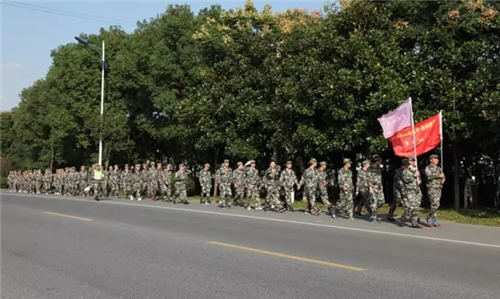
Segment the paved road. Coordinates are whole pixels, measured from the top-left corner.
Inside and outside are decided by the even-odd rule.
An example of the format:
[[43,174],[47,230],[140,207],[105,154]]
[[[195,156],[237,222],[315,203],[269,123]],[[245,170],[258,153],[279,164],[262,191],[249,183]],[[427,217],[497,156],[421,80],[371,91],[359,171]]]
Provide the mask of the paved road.
[[72,298],[175,298],[218,298],[340,298],[345,299],[374,298],[454,298],[498,298],[500,293],[500,229],[445,223],[443,228],[418,230],[403,228],[387,223],[375,224],[359,220],[353,223],[343,219],[309,216],[298,213],[286,214],[248,212],[236,208],[222,212],[214,206],[181,206],[163,203],[135,202],[117,200],[96,202],[87,199],[1,193],[1,274],[2,298]]

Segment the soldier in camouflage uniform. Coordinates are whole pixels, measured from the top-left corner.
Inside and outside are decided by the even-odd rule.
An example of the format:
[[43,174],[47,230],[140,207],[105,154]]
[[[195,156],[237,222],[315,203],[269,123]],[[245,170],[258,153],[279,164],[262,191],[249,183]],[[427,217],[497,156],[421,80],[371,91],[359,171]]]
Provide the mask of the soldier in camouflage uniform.
[[[402,178],[403,182],[403,191],[404,195],[402,198],[405,211],[403,215],[400,219],[400,225],[403,226],[407,218],[410,218],[411,223],[411,227],[416,228],[422,228],[418,223],[418,219],[422,197],[422,194],[420,188],[420,174],[415,164],[415,158],[411,158],[409,159],[411,166],[407,167],[403,170]],[[406,164],[406,161],[403,162]]]
[[80,196],[88,196],[89,192],[85,190],[89,190],[89,177],[88,179],[89,173],[86,169],[85,166],[81,166],[80,170],[78,174],[78,192]]
[[333,207],[328,199],[328,191],[327,187],[328,183],[327,170],[326,172],[327,167],[327,163],[323,161],[321,163],[320,161],[320,166],[318,172],[318,189],[320,197],[323,203],[327,208],[329,213],[333,216]]
[[49,193],[51,190],[53,179],[53,175],[51,170],[50,169],[46,169],[44,174],[42,178],[43,187],[45,194],[49,194]]
[[209,204],[211,203],[210,196],[210,191],[212,187],[212,176],[210,172],[210,164],[206,163],[204,166],[204,168],[200,171],[199,175],[199,179],[201,188],[201,193],[200,204]]
[[187,183],[188,175],[192,172],[188,170],[186,170],[185,164],[181,164],[179,165],[179,169],[175,174],[175,195],[174,204],[177,203],[189,204],[187,196]]
[[315,206],[316,200],[316,194],[318,182],[319,181],[318,174],[316,169],[317,163],[316,159],[312,158],[309,162],[309,166],[304,172],[299,183],[298,190],[300,190],[301,186],[305,186],[304,193],[307,198],[308,202],[308,207],[305,212],[306,214],[319,215],[322,211]]
[[224,208],[229,207],[229,199],[232,193],[231,189],[232,175],[232,171],[229,165],[229,160],[226,159],[220,169],[216,173],[216,180],[219,186],[220,196],[219,207]]
[[436,219],[437,215],[437,211],[440,205],[441,194],[442,192],[442,187],[445,181],[445,176],[442,170],[438,165],[439,164],[439,160],[438,156],[434,154],[430,156],[430,164],[426,167],[425,172],[427,180],[427,188],[429,199],[431,204],[430,208],[430,212],[426,218],[427,225],[431,227],[435,226],[439,226]]
[[399,205],[403,203],[403,193],[404,195],[403,189],[404,185],[403,180],[403,173],[404,169],[408,167],[409,163],[409,159],[403,159],[402,164],[402,166],[395,171],[393,182],[394,188],[393,186],[394,192],[394,198],[391,204],[387,219],[392,222],[396,221],[395,220],[394,217],[394,213],[396,209]]
[[109,196],[112,197],[118,198],[119,191],[120,177],[120,172],[119,167],[118,165],[114,165],[114,167],[109,173],[108,190],[109,188]]
[[29,182],[29,188],[28,192],[31,193],[36,193],[36,184],[35,175],[36,175],[34,171],[29,169],[27,177]]
[[168,202],[172,201],[171,190],[171,185],[172,177],[171,166],[172,165],[169,164],[165,165],[163,171],[159,174],[160,178],[160,188],[163,198],[162,196],[162,201],[166,201]]
[[9,192],[14,192],[14,172],[12,171],[10,171],[7,178],[8,188],[9,188]]
[[370,219],[373,223],[375,221],[380,222],[380,220],[377,213],[379,208],[383,206],[385,202],[385,199],[383,189],[382,172],[381,165],[382,159],[377,155],[372,156],[372,165],[368,169],[368,184],[371,198],[370,203],[370,212],[371,214]]
[[129,198],[132,197],[132,185],[131,179],[132,173],[130,172],[130,168],[128,164],[124,164],[124,169],[119,175],[119,188],[123,193],[125,198]]
[[133,194],[130,199],[133,200],[134,198],[140,201],[142,200],[143,172],[145,172],[143,169],[141,172],[141,164],[136,164],[134,172],[131,179],[132,183],[132,188]]
[[276,202],[276,211],[281,213],[287,210],[283,206],[282,208],[281,202],[279,198],[280,185],[279,180],[279,175],[280,175],[279,171],[276,167],[276,163],[273,161],[271,161],[270,166],[264,173],[263,182],[265,186],[267,194],[266,195],[266,201],[264,209],[266,212],[272,209],[274,205],[273,203]]
[[254,198],[256,201],[255,206],[255,210],[262,210],[260,203],[260,199],[258,187],[260,180],[259,174],[256,168],[256,164],[254,160],[249,160],[246,164],[245,174],[246,173],[245,179],[246,201],[246,210],[251,210],[251,202]]
[[338,182],[340,190],[339,191],[339,202],[336,206],[332,217],[335,219],[339,212],[344,212],[348,214],[349,220],[354,220],[353,215],[353,193],[354,189],[353,178],[352,172],[350,168],[352,163],[350,159],[347,158],[343,160],[344,165],[345,166],[338,171]]
[[151,201],[156,201],[157,199],[158,179],[158,172],[156,168],[155,162],[150,162],[150,166],[151,166],[148,171],[148,183],[147,187],[148,191],[148,195],[151,199]]
[[239,200],[243,200],[245,188],[245,184],[246,174],[244,168],[244,166],[242,162],[238,162],[237,165],[237,169],[234,170],[232,176],[233,180],[233,184],[235,191],[235,197],[233,203],[234,206],[240,205]]
[[69,195],[69,167],[65,167],[61,173],[62,189],[62,195],[67,196]]
[[295,173],[292,168],[293,165],[291,161],[287,161],[286,164],[286,168],[281,172],[280,177],[280,183],[283,189],[286,205],[287,210],[294,212],[294,209],[292,205],[291,198],[294,192],[294,186],[297,185],[298,187],[298,181]]
[[354,214],[361,215],[361,213],[363,206],[370,210],[370,195],[367,177],[368,177],[367,171],[370,165],[370,161],[366,160],[362,162],[362,168],[357,172],[356,189],[356,196],[358,199],[355,204]]
[[41,189],[43,182],[43,177],[42,173],[40,169],[38,169],[37,171],[36,169],[35,179],[35,183],[36,193],[39,194],[41,193]]

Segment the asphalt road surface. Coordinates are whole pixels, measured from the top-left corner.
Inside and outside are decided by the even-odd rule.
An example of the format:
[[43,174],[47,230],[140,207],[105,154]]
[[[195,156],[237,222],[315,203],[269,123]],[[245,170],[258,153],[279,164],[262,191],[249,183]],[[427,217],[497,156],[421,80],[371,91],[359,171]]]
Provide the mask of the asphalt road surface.
[[355,299],[396,298],[454,298],[500,298],[500,230],[496,228],[444,223],[442,228],[426,228],[418,230],[407,227],[401,228],[391,223],[371,223],[363,220],[351,221],[323,216],[307,216],[301,213],[267,213],[233,208],[223,212],[215,207],[192,203],[188,206],[159,203],[118,200],[96,202],[85,198],[77,198],[1,193],[1,298],[48,298],[53,299],[100,298],[127,298],[134,299],[157,298],[189,299],[202,298],[259,298],[329,298]]

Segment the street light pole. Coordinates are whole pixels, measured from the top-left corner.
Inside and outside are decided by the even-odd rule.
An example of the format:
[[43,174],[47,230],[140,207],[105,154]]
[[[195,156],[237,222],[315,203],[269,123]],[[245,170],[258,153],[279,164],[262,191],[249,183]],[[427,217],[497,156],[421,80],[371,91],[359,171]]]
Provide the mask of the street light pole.
[[102,53],[101,64],[102,71],[101,90],[101,99],[100,120],[100,130],[99,149],[99,165],[102,166],[102,153],[103,147],[102,142],[103,122],[104,102],[104,98],[105,76],[105,43],[103,39],[102,44],[102,50],[101,55]]
[[102,44],[102,49],[97,46],[89,43],[89,41],[83,38],[79,37],[74,38],[80,43],[89,46],[95,50],[100,53],[101,59],[101,68],[102,72],[101,89],[101,94],[100,117],[100,126],[99,149],[99,159],[98,164],[102,167],[102,158],[103,144],[102,140],[103,132],[103,123],[104,103],[104,99],[105,77],[105,43],[103,39]]

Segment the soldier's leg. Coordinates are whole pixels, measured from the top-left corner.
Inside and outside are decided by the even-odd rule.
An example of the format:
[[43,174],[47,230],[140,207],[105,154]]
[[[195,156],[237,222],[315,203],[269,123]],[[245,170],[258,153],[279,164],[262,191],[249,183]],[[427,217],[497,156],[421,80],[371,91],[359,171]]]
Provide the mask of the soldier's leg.
[[343,204],[344,206],[344,210],[348,216],[349,218],[349,220],[354,220],[353,215],[354,205],[353,200],[353,196],[352,192],[346,192],[345,195]]
[[265,200],[264,209],[267,210],[271,208],[273,198],[272,197],[272,189],[270,188],[266,188],[266,196]]
[[400,195],[397,193],[395,193],[394,196],[394,198],[390,205],[390,210],[389,208],[388,216],[387,216],[389,220],[393,221],[394,219],[394,213],[400,201]]
[[330,213],[332,209],[332,206],[328,198],[328,191],[326,187],[324,187],[320,189],[320,197],[322,202],[327,208]]
[[93,187],[94,189],[94,195],[97,199],[100,195],[100,185],[98,181],[94,181]]
[[231,186],[226,186],[224,187],[225,193],[225,203],[224,201],[225,206],[229,206],[229,200],[232,196],[232,191]]
[[432,220],[436,220],[437,215],[437,211],[440,205],[441,191],[441,189],[433,189],[429,190],[429,197],[431,205],[430,208],[430,212],[428,216],[429,217],[434,219]]
[[254,186],[247,186],[245,192],[246,190],[246,207],[250,207],[251,205],[251,201],[253,197],[252,187]]
[[181,202],[185,204],[189,204],[187,196],[187,193],[186,186],[182,186],[179,191],[180,198]]

